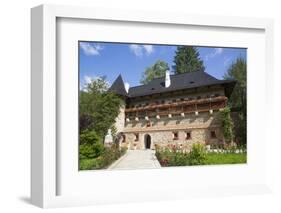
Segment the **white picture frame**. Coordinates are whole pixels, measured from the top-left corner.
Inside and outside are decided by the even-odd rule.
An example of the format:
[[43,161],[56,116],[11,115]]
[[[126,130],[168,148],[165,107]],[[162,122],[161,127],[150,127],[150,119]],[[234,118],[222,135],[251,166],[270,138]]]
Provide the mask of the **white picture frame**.
[[[77,194],[58,195],[58,186],[62,181],[58,175],[61,169],[58,165],[59,155],[57,141],[58,133],[56,128],[57,120],[57,109],[58,105],[57,90],[59,83],[56,72],[57,68],[57,22],[59,18],[69,19],[111,21],[116,21],[120,24],[128,22],[141,23],[151,23],[155,25],[178,26],[197,26],[203,28],[213,28],[243,30],[256,30],[263,33],[264,49],[263,67],[257,81],[264,82],[264,87],[260,88],[264,102],[259,109],[264,110],[274,102],[270,92],[273,87],[272,83],[273,73],[273,21],[269,19],[205,16],[199,15],[155,13],[143,11],[128,11],[68,6],[43,5],[31,9],[31,22],[32,26],[31,35],[32,77],[31,130],[31,197],[32,203],[43,208],[68,206],[85,205],[125,202],[136,202],[148,200],[159,200],[218,195],[220,196],[237,194],[235,195],[270,192],[271,180],[270,162],[268,153],[271,148],[267,139],[264,145],[266,151],[262,153],[264,164],[255,174],[264,174],[250,185],[250,180],[243,182],[243,180],[236,183],[225,183],[214,185],[202,185],[198,182],[193,182],[191,187],[183,183],[181,188],[177,185],[159,183],[148,196],[144,193],[129,191],[130,185],[122,185],[125,191],[111,192],[105,189],[104,192],[98,191],[99,195],[83,193]],[[112,178],[135,174],[139,176],[145,176],[149,173],[154,173],[155,176],[167,177],[172,173],[184,176],[187,168],[172,168],[159,171],[155,170],[123,171],[113,174]],[[265,116],[261,118],[264,124],[266,135],[270,134],[270,116]],[[211,174],[212,170],[193,167],[192,172],[204,172]],[[252,167],[239,167],[236,172],[247,171]],[[253,151],[251,155],[255,159],[261,156]],[[91,172],[82,174],[85,176],[98,174]],[[172,177],[168,180],[177,181],[177,175]],[[248,118],[254,123],[253,116]],[[255,92],[250,87],[249,92]],[[265,110],[263,115],[268,115]],[[221,170],[222,166],[217,171]]]

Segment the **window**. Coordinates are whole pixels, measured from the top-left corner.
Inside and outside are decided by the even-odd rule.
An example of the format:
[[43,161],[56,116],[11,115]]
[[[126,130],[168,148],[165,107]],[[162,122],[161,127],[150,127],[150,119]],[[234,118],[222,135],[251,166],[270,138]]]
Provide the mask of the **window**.
[[216,138],[216,132],[215,131],[211,131],[211,138]]
[[178,140],[178,132],[173,132],[173,140]]
[[139,133],[135,133],[135,141],[139,141]]
[[191,138],[191,132],[186,132],[186,140],[190,140]]

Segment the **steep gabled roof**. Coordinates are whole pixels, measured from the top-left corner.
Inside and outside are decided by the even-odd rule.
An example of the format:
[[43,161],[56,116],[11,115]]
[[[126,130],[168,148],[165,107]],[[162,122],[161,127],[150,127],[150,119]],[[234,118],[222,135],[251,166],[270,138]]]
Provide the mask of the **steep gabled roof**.
[[184,73],[180,74],[170,75],[171,84],[167,89],[165,86],[165,77],[157,78],[154,79],[147,84],[133,87],[129,88],[129,94],[126,92],[123,81],[121,76],[119,75],[115,82],[113,84],[111,88],[115,88],[116,93],[129,97],[136,97],[150,95],[159,93],[163,93],[175,91],[208,86],[217,85],[223,85],[225,88],[226,96],[229,98],[235,85],[236,81],[232,80],[219,80],[205,72],[201,71],[195,71],[197,72]]
[[232,87],[232,89],[229,88],[227,92],[231,93],[233,88],[235,84],[235,81],[231,80],[219,80],[215,78],[207,73],[202,71],[197,71],[195,72],[185,73],[173,75],[170,76],[171,81],[171,85],[167,88],[165,86],[165,77],[159,78],[157,78],[148,83],[149,84],[133,87],[132,86],[129,90],[129,95],[130,97],[134,97],[154,94],[158,93],[162,93],[174,91],[179,90],[188,89],[206,86],[216,85],[223,84],[223,85]]
[[113,83],[109,90],[119,95],[124,96],[128,96],[128,93],[126,91],[123,79],[122,78],[121,73]]

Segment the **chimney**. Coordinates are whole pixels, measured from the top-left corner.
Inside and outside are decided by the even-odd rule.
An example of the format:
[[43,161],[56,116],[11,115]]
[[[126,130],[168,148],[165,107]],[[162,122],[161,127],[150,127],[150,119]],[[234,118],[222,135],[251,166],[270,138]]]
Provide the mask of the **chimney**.
[[166,71],[165,82],[165,87],[167,88],[171,85],[170,74],[169,70]]
[[124,84],[126,92],[128,93],[129,91],[129,86],[130,88],[129,83],[125,82],[127,83]]

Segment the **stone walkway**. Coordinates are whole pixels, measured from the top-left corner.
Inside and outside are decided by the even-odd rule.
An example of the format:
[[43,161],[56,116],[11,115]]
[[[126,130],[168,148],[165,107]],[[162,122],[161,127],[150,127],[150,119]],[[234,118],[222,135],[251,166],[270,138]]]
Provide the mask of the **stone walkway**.
[[124,156],[123,156],[111,165],[108,169],[111,170],[131,169],[144,169],[157,168],[161,168],[161,166],[158,161],[155,155],[155,150],[151,150],[147,149],[149,150],[128,150]]

